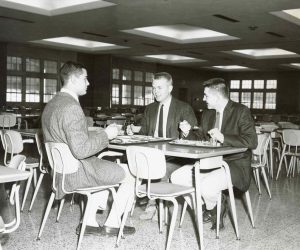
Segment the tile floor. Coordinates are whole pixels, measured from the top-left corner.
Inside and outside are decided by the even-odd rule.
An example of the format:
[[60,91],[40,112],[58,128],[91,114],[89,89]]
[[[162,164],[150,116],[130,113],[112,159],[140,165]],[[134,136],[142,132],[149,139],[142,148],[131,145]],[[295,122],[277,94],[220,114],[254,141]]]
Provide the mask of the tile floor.
[[[237,242],[231,221],[229,215],[225,219],[225,230],[220,232],[220,239],[215,239],[215,232],[210,231],[210,224],[204,224],[204,242],[206,250],[225,249],[231,250],[236,249],[300,249],[300,239],[299,235],[300,231],[300,176],[293,178],[287,178],[282,175],[278,181],[270,180],[270,186],[273,197],[271,201],[263,185],[262,189],[262,195],[259,197],[254,181],[251,183],[250,192],[255,222],[255,229],[253,229],[241,199],[236,199],[239,227],[241,240]],[[78,204],[71,206],[68,201],[65,205],[59,223],[55,223],[55,218],[57,210],[57,206],[52,209],[45,227],[44,232],[40,241],[36,241],[36,238],[49,195],[49,190],[45,187],[50,183],[48,179],[43,187],[33,208],[31,213],[28,213],[29,200],[27,202],[24,211],[21,216],[21,223],[19,228],[15,232],[10,234],[3,248],[5,250],[22,250],[29,249],[34,250],[55,249],[76,249],[77,241],[77,236],[75,233],[75,229],[79,221],[80,213]],[[136,207],[133,216],[126,222],[136,227],[137,232],[132,236],[128,236],[122,240],[118,250],[137,250],[144,249],[155,250],[164,249],[166,238],[166,226],[163,233],[159,234],[157,221],[140,221],[139,216],[143,211],[144,207]],[[173,237],[171,248],[173,250],[199,249],[195,228],[194,224],[192,220],[191,213],[187,213],[181,230],[176,226]],[[87,236],[83,238],[81,249],[97,249],[106,250],[115,249],[116,237],[91,236]],[[106,211],[97,215],[100,225],[105,221]]]

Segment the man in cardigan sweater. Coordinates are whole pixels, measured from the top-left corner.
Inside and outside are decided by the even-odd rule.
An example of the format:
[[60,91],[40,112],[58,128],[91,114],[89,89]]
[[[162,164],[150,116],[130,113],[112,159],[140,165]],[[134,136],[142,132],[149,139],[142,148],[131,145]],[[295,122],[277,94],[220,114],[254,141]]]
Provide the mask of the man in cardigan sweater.
[[[99,159],[94,155],[107,147],[109,140],[115,138],[118,132],[115,125],[108,126],[105,130],[100,128],[95,132],[88,132],[88,128],[85,116],[79,102],[78,97],[86,94],[89,83],[87,79],[87,70],[81,65],[74,62],[66,62],[61,69],[60,74],[63,83],[63,87],[60,92],[56,94],[46,106],[42,115],[42,126],[45,142],[59,142],[66,143],[69,147],[74,157],[80,161],[81,165],[75,173],[66,175],[65,184],[66,190],[104,185],[108,185],[122,183],[118,189],[117,196],[104,226],[100,228],[96,220],[96,212],[99,207],[105,208],[108,195],[108,191],[99,192],[95,194],[95,200],[87,223],[86,234],[102,233],[103,234],[116,235],[118,232],[120,218],[124,212],[127,201],[134,198],[134,179],[130,174],[127,167],[119,165],[113,162]],[[125,227],[125,234],[131,234],[135,232],[134,227]],[[55,197],[59,199],[64,196],[60,187]]]
[[[223,158],[229,165],[232,182],[235,187],[243,192],[247,191],[250,185],[251,175],[251,163],[252,149],[255,149],[257,145],[257,137],[253,120],[249,109],[243,105],[230,100],[228,90],[224,80],[220,78],[215,78],[204,82],[204,100],[207,104],[208,109],[203,112],[200,125],[198,130],[191,130],[192,127],[186,122],[179,124],[185,138],[193,140],[209,140],[210,138],[223,144],[223,146],[242,147],[247,148],[246,152],[230,155]],[[225,172],[221,167],[208,173],[200,173],[202,196],[207,208],[212,216],[212,229],[216,228],[216,205],[218,197],[221,191],[227,188],[227,182]],[[192,179],[193,166],[186,165],[172,174],[171,178],[172,182],[183,185],[193,185]],[[223,216],[225,212],[224,206],[221,215],[220,228],[223,228]],[[226,204],[224,199],[223,205]]]

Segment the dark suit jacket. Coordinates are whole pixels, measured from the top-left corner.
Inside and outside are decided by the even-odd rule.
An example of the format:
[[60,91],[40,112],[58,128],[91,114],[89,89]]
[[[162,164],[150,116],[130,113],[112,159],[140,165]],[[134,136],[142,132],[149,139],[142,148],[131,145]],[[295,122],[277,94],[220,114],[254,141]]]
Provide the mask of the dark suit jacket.
[[[243,105],[229,100],[229,101],[224,110],[221,131],[224,136],[224,146],[241,147],[245,147],[249,149],[246,152],[225,156],[224,159],[228,164],[230,168],[233,185],[242,191],[247,191],[249,187],[251,178],[251,163],[252,149],[255,149],[257,145],[257,137],[253,120],[249,109]],[[216,116],[216,110],[205,110],[203,113],[199,130],[195,131],[191,131],[187,139],[202,140],[209,140],[209,136],[207,132],[214,127]]]
[[[194,113],[192,107],[188,104],[177,99],[173,97],[172,98],[169,109],[167,121],[166,136],[170,138],[179,138],[180,133],[179,126],[179,122],[185,120],[189,122],[193,126],[197,124],[197,120]],[[146,135],[153,136],[155,131],[157,119],[159,104],[157,101],[148,105],[145,110],[143,118],[141,122],[142,127],[139,133]]]

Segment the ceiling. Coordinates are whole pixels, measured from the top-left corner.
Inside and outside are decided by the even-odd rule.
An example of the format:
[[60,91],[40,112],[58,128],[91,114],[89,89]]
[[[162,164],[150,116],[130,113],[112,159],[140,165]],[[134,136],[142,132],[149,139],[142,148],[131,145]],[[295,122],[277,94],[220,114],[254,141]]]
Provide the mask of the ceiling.
[[[108,43],[117,44],[117,48],[110,47],[106,50],[91,50],[86,53],[101,54],[109,54],[130,59],[147,61],[156,60],[144,58],[143,55],[170,54],[200,59],[194,62],[172,63],[164,61],[159,63],[172,64],[189,68],[218,70],[209,67],[220,65],[238,65],[261,71],[271,71],[300,70],[285,65],[292,63],[300,63],[300,19],[290,18],[281,13],[271,14],[278,11],[300,8],[300,0],[181,0],[106,0],[108,6],[93,5],[89,4],[76,6],[72,9],[63,8],[56,12],[50,11],[43,12],[36,8],[33,14],[30,9],[20,5],[16,6],[6,1],[0,0],[0,12],[0,41],[30,44],[34,41],[42,39],[66,36]],[[142,36],[123,31],[135,28],[153,26],[157,25],[190,25],[228,34],[238,39],[228,40],[181,43]],[[227,51],[246,49],[260,49],[263,48],[278,48],[297,53],[296,57],[285,57],[273,59],[255,59],[230,53]],[[55,46],[55,48],[79,51],[85,51],[74,47],[63,48]],[[37,46],[44,46],[53,48],[54,45],[45,44]],[[70,0],[61,0],[67,2]]]

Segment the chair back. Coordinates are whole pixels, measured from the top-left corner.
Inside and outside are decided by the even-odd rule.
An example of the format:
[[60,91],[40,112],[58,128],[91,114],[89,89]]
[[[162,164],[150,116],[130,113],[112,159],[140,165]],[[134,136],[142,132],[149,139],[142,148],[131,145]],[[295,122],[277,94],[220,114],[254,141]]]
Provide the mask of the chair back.
[[153,180],[160,179],[165,176],[166,170],[166,162],[164,153],[160,150],[155,148],[151,148],[139,146],[129,146],[126,150],[127,158],[130,171],[133,175],[140,179],[146,179]]
[[0,117],[0,127],[4,128],[8,128],[13,127],[16,125],[17,119],[16,121],[16,116],[12,114],[1,114]]
[[6,130],[4,133],[5,150],[7,153],[14,154],[18,154],[22,152],[24,147],[23,146],[23,142],[21,134],[19,132],[12,130]]
[[252,150],[254,157],[258,157],[259,163],[264,166],[267,162],[267,151],[269,144],[270,140],[270,136],[268,133],[264,133],[262,134],[258,134],[257,136],[258,140],[258,144],[256,148],[257,149]]
[[300,146],[300,130],[296,129],[285,129],[282,131],[283,135],[283,140],[284,144],[286,144],[290,146]]

